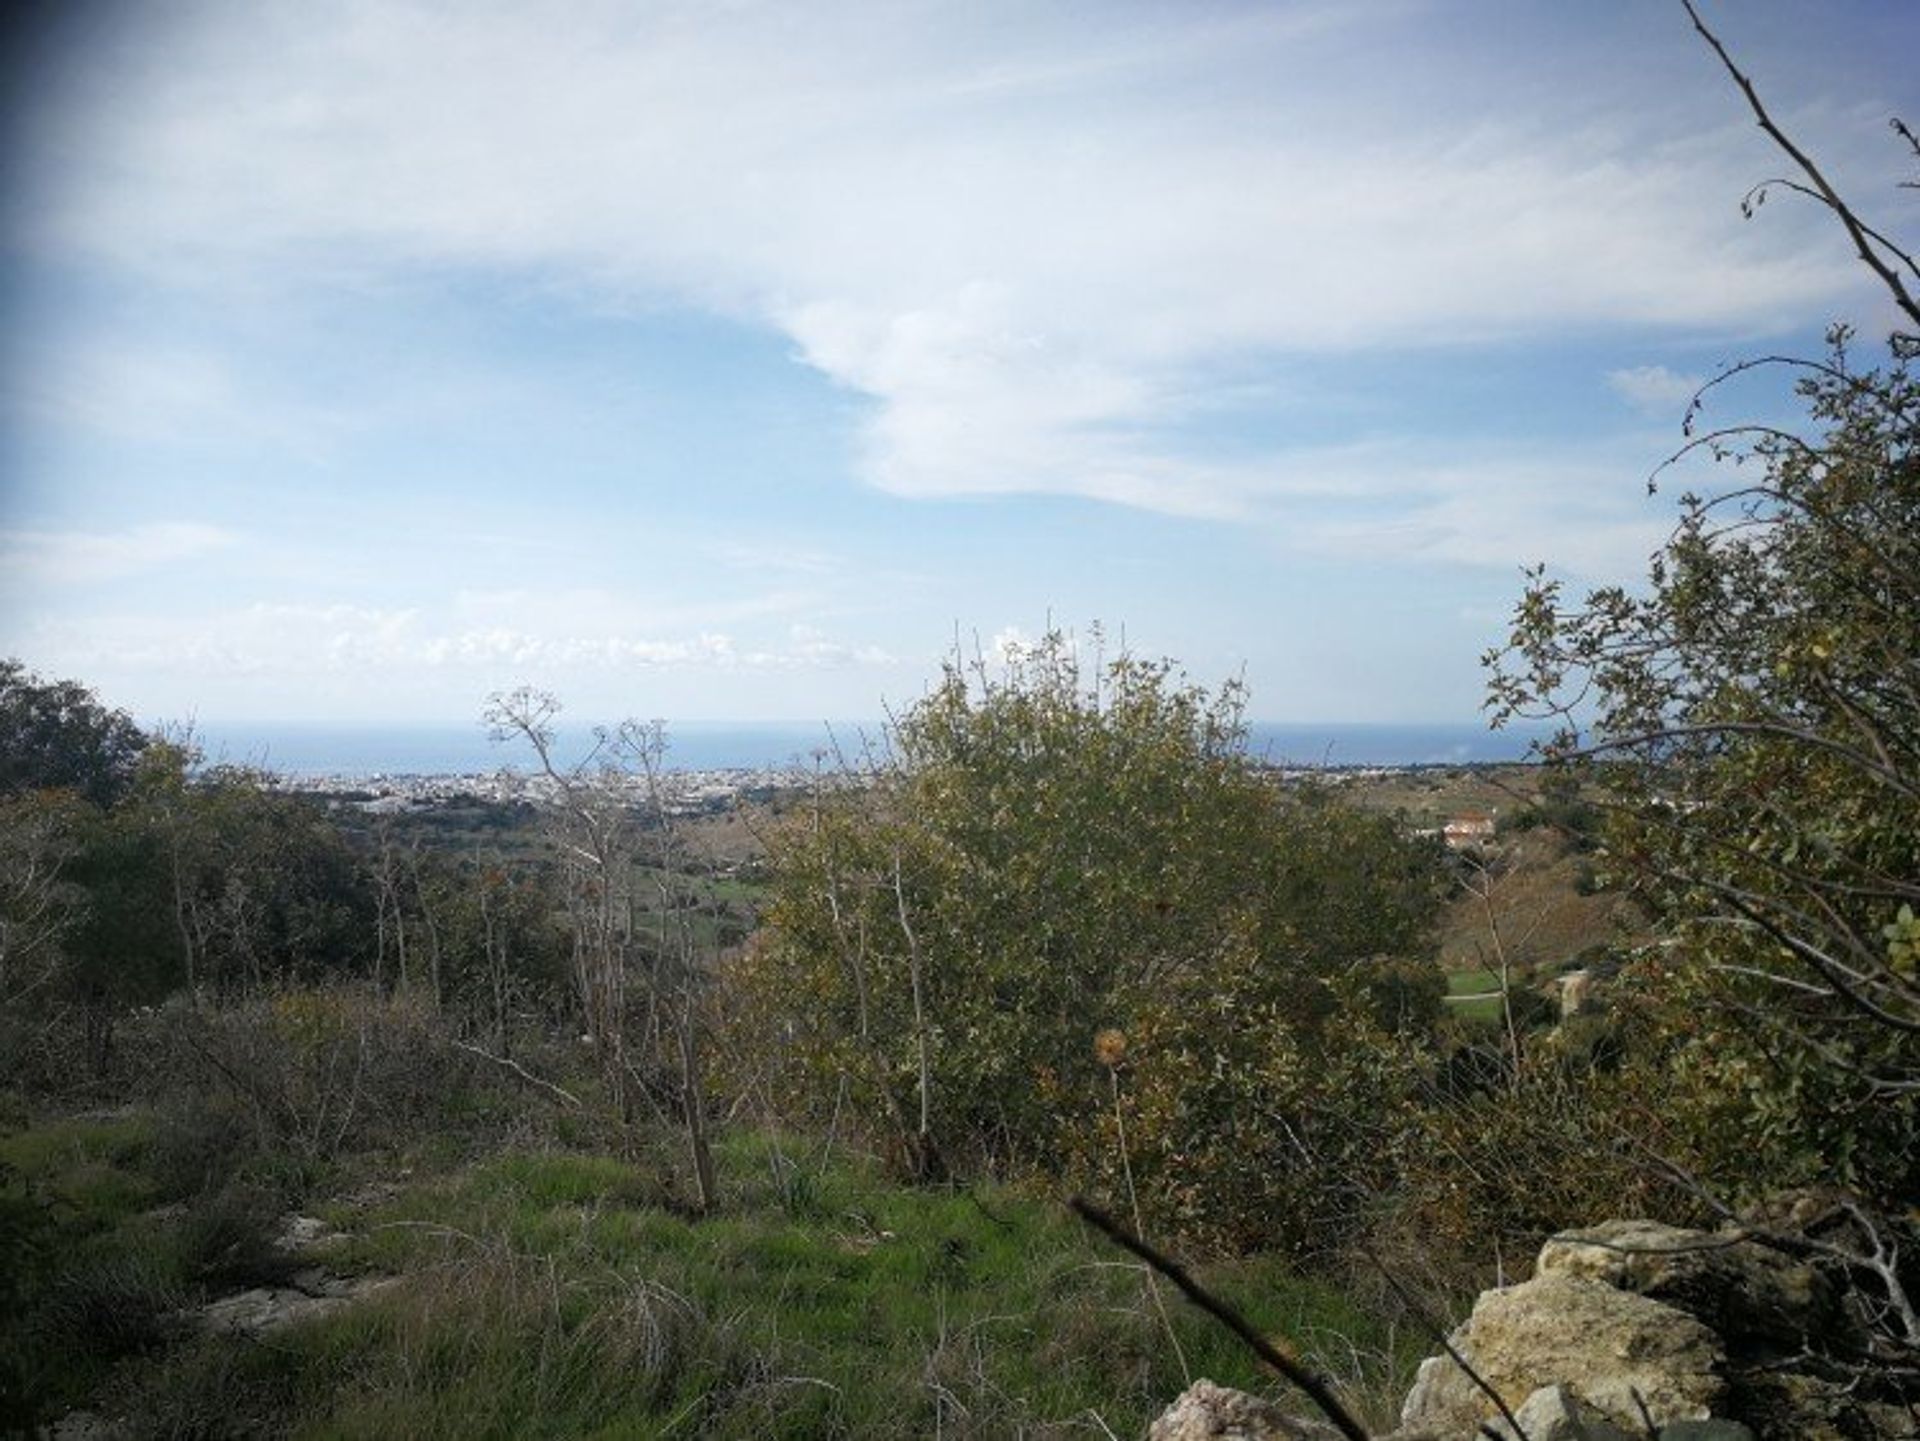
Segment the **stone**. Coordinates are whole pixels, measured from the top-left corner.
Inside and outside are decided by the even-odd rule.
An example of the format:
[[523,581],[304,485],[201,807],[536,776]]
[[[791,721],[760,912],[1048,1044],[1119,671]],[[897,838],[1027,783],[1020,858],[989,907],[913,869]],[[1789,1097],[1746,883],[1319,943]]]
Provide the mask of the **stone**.
[[267,1335],[293,1325],[324,1316],[395,1284],[397,1277],[340,1278],[314,1270],[296,1274],[289,1286],[254,1288],[225,1296],[176,1317],[185,1329],[255,1337]]
[[1342,1441],[1341,1433],[1328,1423],[1293,1416],[1271,1402],[1202,1378],[1194,1382],[1149,1428],[1149,1441]]
[[124,1420],[110,1418],[89,1410],[75,1410],[67,1413],[36,1434],[48,1441],[130,1441],[136,1434],[130,1423]]
[[1704,1420],[1691,1420],[1676,1422],[1661,1429],[1658,1441],[1756,1441],[1751,1428],[1739,1422],[1722,1418],[1711,1418]]
[[349,1238],[331,1227],[322,1218],[294,1214],[285,1217],[273,1244],[276,1249],[289,1255],[302,1255],[337,1248],[346,1244]]
[[[1726,1390],[1719,1371],[1725,1355],[1715,1334],[1700,1321],[1662,1302],[1583,1277],[1546,1273],[1519,1285],[1482,1293],[1468,1321],[1450,1339],[1510,1406],[1544,1387],[1568,1386],[1604,1418],[1631,1431],[1641,1427],[1641,1404],[1655,1423],[1709,1417]],[[1492,1403],[1447,1356],[1425,1360],[1403,1410],[1402,1425],[1471,1437],[1477,1425],[1498,1415]]]
[[1536,1389],[1514,1413],[1519,1433],[1502,1417],[1491,1422],[1492,1430],[1505,1441],[1555,1441],[1636,1441],[1630,1433],[1614,1425],[1582,1402],[1576,1393],[1564,1386],[1554,1385]]
[[1829,1336],[1844,1323],[1835,1286],[1821,1270],[1750,1238],[1740,1231],[1710,1232],[1673,1227],[1645,1220],[1612,1220],[1591,1228],[1557,1235],[1542,1248],[1536,1273],[1594,1280],[1675,1306],[1718,1332],[1732,1351],[1799,1349],[1808,1338]]
[[1582,969],[1565,973],[1559,979],[1559,1001],[1561,1018],[1566,1019],[1583,1014],[1593,1009],[1593,977],[1589,971]]
[[1858,1388],[1842,1375],[1822,1376],[1791,1370],[1774,1370],[1736,1379],[1738,1404],[1727,1408],[1765,1438],[1789,1437],[1796,1441],[1887,1441],[1891,1438],[1920,1436],[1920,1413],[1858,1395]]

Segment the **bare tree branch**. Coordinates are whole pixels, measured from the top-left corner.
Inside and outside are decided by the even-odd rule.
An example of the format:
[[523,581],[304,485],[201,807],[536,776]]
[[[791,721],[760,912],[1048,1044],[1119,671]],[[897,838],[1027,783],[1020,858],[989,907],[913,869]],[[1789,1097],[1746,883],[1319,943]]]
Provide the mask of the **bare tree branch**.
[[1073,1197],[1067,1203],[1080,1218],[1167,1278],[1188,1300],[1221,1323],[1271,1368],[1302,1391],[1341,1433],[1352,1441],[1369,1441],[1368,1435],[1319,1376],[1275,1347],[1234,1308],[1199,1284],[1182,1266],[1118,1224],[1110,1215],[1081,1197]]
[[[1920,326],[1920,303],[1916,302],[1899,273],[1888,264],[1875,248],[1872,234],[1828,181],[1816,164],[1776,125],[1749,78],[1739,69],[1718,37],[1704,24],[1691,0],[1681,1],[1697,32],[1713,50],[1746,99],[1761,129],[1794,161],[1847,232],[1861,261],[1882,281],[1901,310],[1915,326]],[[1911,266],[1911,259],[1897,252]]]

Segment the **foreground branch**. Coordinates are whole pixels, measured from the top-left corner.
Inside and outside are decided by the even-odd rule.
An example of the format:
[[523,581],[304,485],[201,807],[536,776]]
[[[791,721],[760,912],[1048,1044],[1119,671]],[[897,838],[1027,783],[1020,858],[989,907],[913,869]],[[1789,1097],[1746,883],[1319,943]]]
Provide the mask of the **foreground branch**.
[[1274,1346],[1231,1306],[1205,1289],[1176,1262],[1120,1226],[1111,1216],[1082,1198],[1074,1197],[1068,1203],[1071,1209],[1087,1223],[1168,1279],[1187,1299],[1228,1328],[1265,1363],[1306,1394],[1323,1415],[1350,1441],[1369,1441],[1368,1435],[1321,1378]]
[[[1703,23],[1691,0],[1681,0],[1693,26],[1714,53],[1742,93],[1761,128],[1807,177],[1819,197],[1840,221],[1854,245],[1857,254],[1888,290],[1900,310],[1914,323],[1920,326],[1920,303],[1916,303],[1899,273],[1882,258],[1873,245],[1874,235],[1836,191],[1813,161],[1775,124],[1748,76],[1740,70],[1716,35]],[[1888,246],[1902,261],[1912,262],[1898,247]]]

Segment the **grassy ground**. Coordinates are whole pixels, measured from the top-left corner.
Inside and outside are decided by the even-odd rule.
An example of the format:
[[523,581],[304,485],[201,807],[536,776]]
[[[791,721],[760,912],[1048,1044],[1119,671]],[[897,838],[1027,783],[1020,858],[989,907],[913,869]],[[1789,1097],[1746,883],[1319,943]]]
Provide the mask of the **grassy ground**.
[[[326,1261],[334,1271],[393,1273],[401,1282],[338,1313],[259,1340],[179,1334],[169,1311],[264,1279],[274,1260],[261,1241],[276,1220],[243,1181],[169,1208],[154,1114],[135,1110],[110,1118],[15,1124],[0,1145],[20,1256],[32,1258],[0,1323],[0,1350],[16,1357],[14,1424],[27,1389],[43,1401],[42,1418],[74,1403],[145,1418],[156,1435],[745,1437],[1134,1436],[1195,1375],[1264,1390],[1266,1383],[1236,1345],[1169,1295],[1165,1320],[1140,1272],[1045,1199],[1001,1190],[899,1189],[855,1157],[822,1154],[765,1133],[734,1132],[720,1147],[726,1209],[704,1220],[675,1210],[658,1175],[670,1158],[631,1160],[571,1150],[503,1150],[474,1161],[439,1155],[362,1155],[335,1169],[309,1208],[346,1236]],[[1419,1339],[1382,1330],[1337,1290],[1257,1259],[1206,1271],[1260,1326],[1355,1384],[1360,1404],[1400,1392]]]
[[1499,973],[1489,969],[1480,968],[1448,973],[1448,1014],[1463,1023],[1484,1024],[1498,1022],[1502,1014]]

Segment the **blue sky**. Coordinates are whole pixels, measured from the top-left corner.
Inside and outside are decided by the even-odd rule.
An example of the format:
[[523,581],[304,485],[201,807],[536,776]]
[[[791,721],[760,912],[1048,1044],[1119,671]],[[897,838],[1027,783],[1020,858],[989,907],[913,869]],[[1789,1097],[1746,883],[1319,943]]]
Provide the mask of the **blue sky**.
[[[1756,350],[1811,349],[1829,319],[1888,328],[1835,231],[1785,197],[1743,222],[1739,196],[1781,166],[1670,0],[1574,5],[1477,0],[1230,4],[430,3],[311,0],[78,7],[10,72],[0,322],[0,648],[46,673],[79,676],[145,719],[463,722],[496,690],[527,682],[559,692],[575,715],[798,720],[870,716],[918,696],[946,647],[1098,622],[1205,681],[1244,674],[1265,720],[1470,720],[1523,565],[1540,560],[1578,583],[1632,578],[1671,522],[1672,495],[1646,496],[1694,381]],[[1920,10],[1904,3],[1708,4],[1706,11],[1777,111],[1866,209],[1899,230],[1913,203],[1886,118],[1919,119]],[[1780,396],[1753,385],[1725,398],[1725,416],[1779,413]]]

